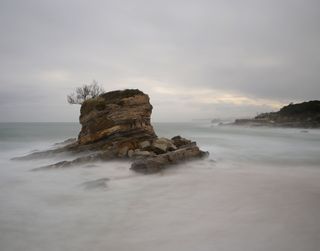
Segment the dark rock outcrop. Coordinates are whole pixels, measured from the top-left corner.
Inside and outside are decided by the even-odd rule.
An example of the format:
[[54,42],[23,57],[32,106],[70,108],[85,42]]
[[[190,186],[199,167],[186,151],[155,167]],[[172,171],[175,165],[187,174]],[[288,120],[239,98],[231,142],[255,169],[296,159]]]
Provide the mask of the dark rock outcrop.
[[281,108],[278,112],[264,113],[260,114],[252,119],[239,119],[235,120],[234,124],[237,125],[263,126],[286,127],[311,128],[320,128],[320,101],[310,101],[296,104],[290,104]]
[[199,158],[203,158],[209,155],[207,154],[209,153],[201,151],[194,141],[185,145],[181,145],[175,150],[166,152],[166,153],[136,159],[132,164],[131,169],[136,171],[142,173],[148,174],[158,172],[167,167],[173,164],[177,164],[185,161]]
[[34,169],[35,170],[63,168],[70,167],[82,164],[90,163],[97,160],[104,161],[114,159],[131,159],[133,162],[131,169],[143,173],[153,173],[161,170],[167,166],[189,160],[204,157],[209,154],[200,150],[196,143],[178,136],[171,139],[157,137],[150,122],[152,109],[148,96],[139,90],[124,90],[105,93],[95,98],[87,100],[82,104],[81,109],[80,121],[82,128],[80,133],[76,142],[72,141],[68,144],[61,147],[43,152],[36,152],[18,159],[26,159],[52,157],[52,156],[63,153],[82,154],[76,159],[69,161],[63,161],[50,165]]

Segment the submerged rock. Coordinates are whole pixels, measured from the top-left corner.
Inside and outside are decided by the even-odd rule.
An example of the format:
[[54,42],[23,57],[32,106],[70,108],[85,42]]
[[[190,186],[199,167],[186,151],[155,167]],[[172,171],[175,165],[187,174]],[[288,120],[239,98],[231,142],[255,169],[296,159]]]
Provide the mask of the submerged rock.
[[53,144],[56,146],[63,145],[67,145],[72,143],[76,143],[77,141],[77,139],[75,138],[70,138],[63,141],[64,142],[60,142]]
[[131,159],[133,162],[131,169],[138,172],[147,173],[153,173],[159,171],[168,166],[192,159],[206,157],[208,153],[201,151],[195,143],[180,136],[176,136],[171,139],[163,138],[158,138],[154,131],[150,121],[151,118],[152,106],[149,101],[149,96],[138,90],[124,90],[105,93],[95,98],[87,100],[82,104],[81,109],[80,122],[82,126],[77,142],[71,141],[67,145],[43,152],[37,152],[18,159],[26,159],[50,157],[63,153],[80,153],[81,156],[70,161],[63,161],[50,165],[34,169],[35,170],[63,168],[68,167],[91,163],[95,161],[105,161],[115,159]]
[[111,179],[107,178],[101,178],[99,179],[85,182],[81,184],[84,188],[89,190],[94,189],[103,189],[107,188],[107,182]]

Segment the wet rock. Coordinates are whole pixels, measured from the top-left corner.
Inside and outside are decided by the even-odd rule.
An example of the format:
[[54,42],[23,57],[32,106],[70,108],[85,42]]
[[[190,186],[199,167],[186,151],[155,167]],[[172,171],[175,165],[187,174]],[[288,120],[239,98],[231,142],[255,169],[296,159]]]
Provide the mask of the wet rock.
[[159,139],[155,139],[152,144],[153,150],[158,153],[164,153],[168,151],[172,151],[177,149],[177,148],[173,143],[171,140],[164,138],[157,138]]
[[134,171],[145,174],[151,174],[159,172],[164,168],[165,165],[166,164],[156,159],[150,158],[147,159],[139,159],[133,162],[131,166],[131,169]]
[[65,153],[67,150],[63,148],[57,148],[59,149],[55,149],[44,151],[40,151],[34,152],[25,156],[18,157],[14,157],[10,159],[12,160],[26,160],[41,159],[50,158],[55,156],[59,154]]
[[53,144],[56,146],[67,145],[72,143],[76,143],[77,141],[77,139],[75,138],[70,138],[63,141],[64,142],[60,142]]
[[156,154],[154,152],[146,151],[138,149],[136,149],[133,153],[132,157],[144,157],[155,156]]
[[186,139],[178,135],[179,136],[176,136],[171,139],[174,145],[179,148],[183,146],[185,146],[191,144],[191,140]]
[[117,158],[117,156],[114,152],[110,151],[102,151],[104,152],[95,153],[80,157],[70,161],[61,161],[53,164],[40,167],[32,169],[32,171],[36,171],[50,169],[56,169],[69,167],[78,166],[89,163],[92,163],[98,161],[102,161],[111,160]]
[[194,144],[189,145],[189,146],[175,150],[175,151],[168,152],[164,154],[157,155],[143,159],[139,159],[134,161],[131,166],[131,169],[137,172],[148,174],[154,173],[158,172],[171,165],[180,163],[188,160],[195,159],[203,158],[208,156],[208,152],[203,152]]

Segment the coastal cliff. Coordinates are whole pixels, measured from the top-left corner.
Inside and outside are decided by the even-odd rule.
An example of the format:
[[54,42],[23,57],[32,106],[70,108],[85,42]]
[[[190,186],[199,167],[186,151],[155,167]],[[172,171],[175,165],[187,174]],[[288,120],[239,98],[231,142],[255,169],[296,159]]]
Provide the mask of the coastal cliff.
[[258,115],[252,119],[239,119],[235,120],[234,124],[237,125],[262,126],[286,127],[309,128],[320,128],[320,101],[315,100],[296,104],[290,104],[281,108],[278,112],[264,113]]

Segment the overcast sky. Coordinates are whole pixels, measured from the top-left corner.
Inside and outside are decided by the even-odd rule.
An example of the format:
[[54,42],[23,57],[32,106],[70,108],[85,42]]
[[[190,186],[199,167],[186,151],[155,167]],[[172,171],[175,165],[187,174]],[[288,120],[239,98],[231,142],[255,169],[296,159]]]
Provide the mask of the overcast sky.
[[264,0],[210,0],[206,1],[144,0],[113,1],[53,0],[0,0],[0,121],[78,121],[80,106],[67,104],[66,97],[76,87],[96,80],[107,90],[130,88],[138,88],[149,94],[153,107],[153,121],[189,121],[193,119],[225,117],[237,117],[254,116],[258,112],[275,110],[287,103],[320,98],[320,0]]

